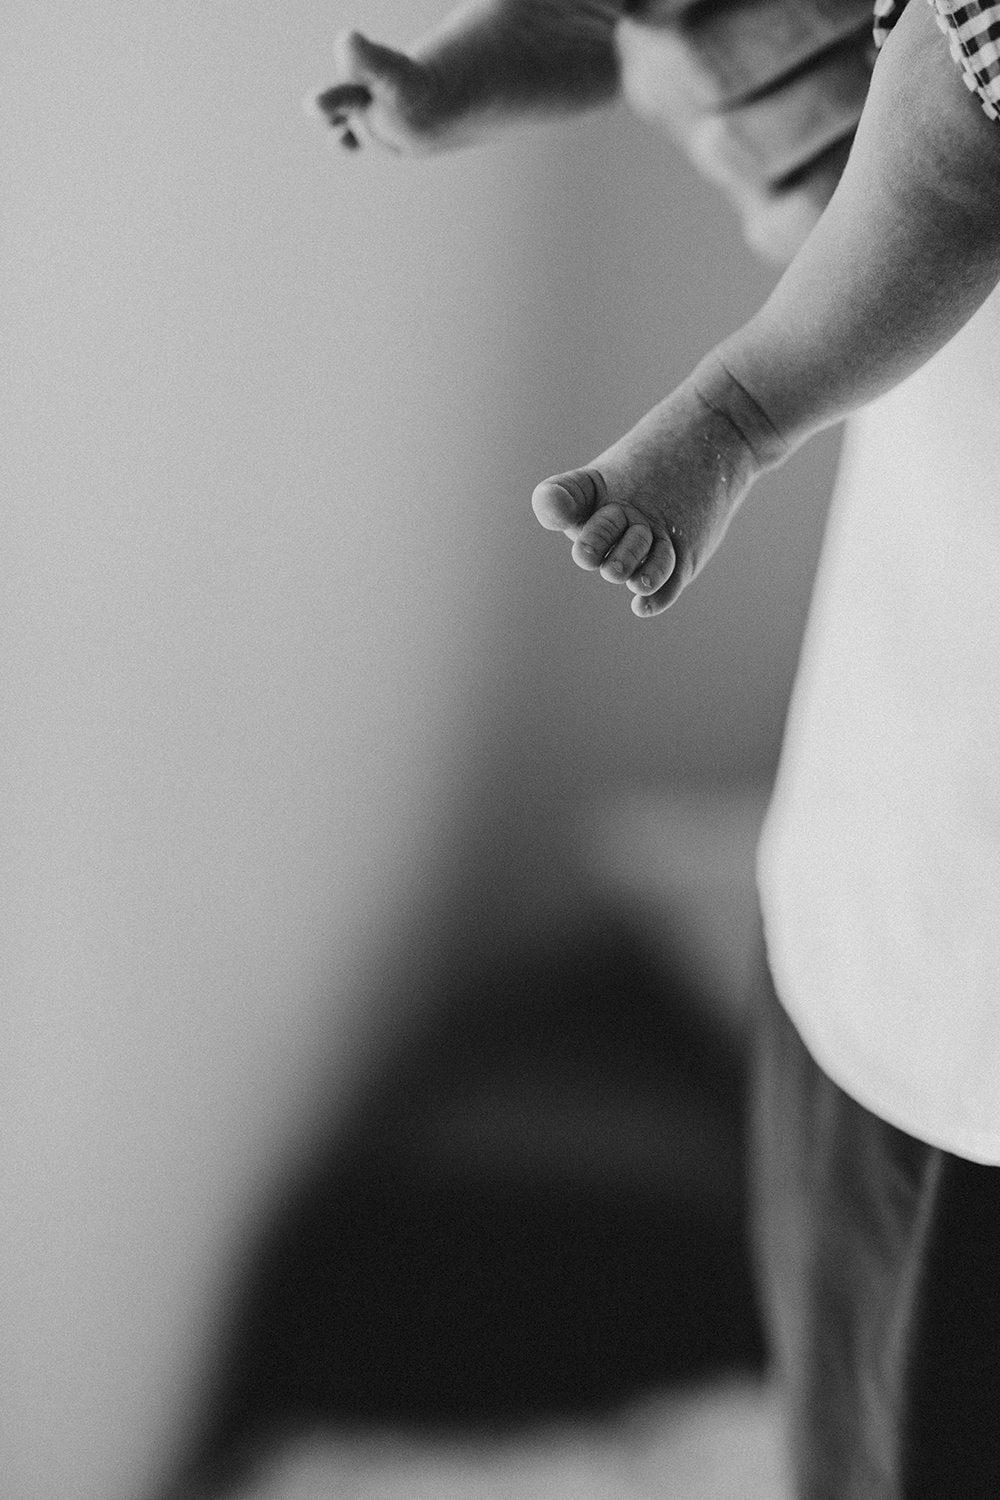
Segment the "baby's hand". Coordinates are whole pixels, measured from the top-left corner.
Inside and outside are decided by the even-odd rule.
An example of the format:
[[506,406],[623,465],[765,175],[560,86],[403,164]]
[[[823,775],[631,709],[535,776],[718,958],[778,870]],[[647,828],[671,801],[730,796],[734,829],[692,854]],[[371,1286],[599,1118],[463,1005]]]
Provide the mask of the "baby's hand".
[[571,112],[606,102],[618,91],[618,66],[613,43],[614,28],[623,0],[480,0],[460,7],[427,38],[403,52],[374,42],[355,30],[342,33],[335,45],[336,82],[313,101],[350,150],[369,140],[400,155],[424,154],[488,140],[510,124]]
[[367,138],[398,154],[421,154],[447,144],[449,109],[443,86],[427,64],[418,62],[405,53],[371,41],[357,31],[342,33],[335,43],[335,69],[338,81],[315,99],[315,104],[337,132],[342,145],[353,151]]
[[758,475],[784,457],[785,444],[759,407],[711,356],[683,385],[640,420],[634,428],[587,467],[554,476],[537,486],[531,499],[535,515],[544,528],[563,532],[573,543],[572,557],[579,567],[600,573],[607,582],[626,585],[633,594],[631,609],[640,617],[653,617],[669,607],[715,551],[737,507]]

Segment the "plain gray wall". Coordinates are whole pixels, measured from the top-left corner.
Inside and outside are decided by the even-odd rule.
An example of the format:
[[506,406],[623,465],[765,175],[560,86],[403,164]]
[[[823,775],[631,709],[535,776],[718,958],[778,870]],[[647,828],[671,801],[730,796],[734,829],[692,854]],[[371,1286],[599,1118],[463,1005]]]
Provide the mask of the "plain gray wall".
[[734,220],[668,146],[621,114],[537,133],[476,155],[416,164],[332,156],[299,100],[326,79],[331,35],[350,19],[401,42],[439,13],[431,0],[366,0],[355,16],[312,1],[23,4],[7,9],[0,109],[7,169],[3,260],[5,845],[3,1167],[3,1493],[14,1500],[134,1500],[194,1411],[215,1308],[260,1200],[321,1111],[347,1094],[470,913],[485,944],[527,909],[556,916],[565,902],[570,832],[623,779],[653,788],[680,779],[760,779],[773,762],[832,458],[826,442],[761,490],[698,590],[665,620],[641,626],[620,595],[579,573],[527,509],[532,484],[550,470],[594,456],[758,301],[770,279],[738,245]]

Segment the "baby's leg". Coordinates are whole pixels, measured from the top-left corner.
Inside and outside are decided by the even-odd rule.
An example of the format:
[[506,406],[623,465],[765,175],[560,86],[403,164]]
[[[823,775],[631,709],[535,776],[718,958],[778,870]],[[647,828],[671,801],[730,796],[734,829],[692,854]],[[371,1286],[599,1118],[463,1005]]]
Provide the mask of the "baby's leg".
[[1000,132],[971,94],[928,5],[907,5],[881,51],[853,148],[843,176],[823,216],[759,313],[711,355],[686,383],[588,468],[547,481],[535,491],[534,506],[542,524],[571,536],[575,561],[613,581],[627,581],[635,594],[636,613],[654,613],[670,603],[711,554],[755,474],[779,461],[813,434],[889,391],[951,339],[997,285],[1000,272]]
[[336,82],[314,101],[319,110],[337,130],[343,145],[354,150],[365,138],[400,154],[423,154],[490,139],[511,124],[595,106],[610,100],[618,89],[618,68],[612,34],[625,0],[474,0],[458,9],[428,36],[404,51],[374,43],[357,31],[344,32],[335,45]]
[[599,572],[608,583],[625,584],[633,592],[632,610],[641,617],[656,615],[671,605],[716,549],[735,510],[758,474],[781,460],[785,446],[761,410],[715,357],[709,356],[691,378],[644,417],[631,431],[586,467],[551,477],[536,488],[531,501],[537,518],[546,529],[562,531],[572,542],[572,559],[583,569]]

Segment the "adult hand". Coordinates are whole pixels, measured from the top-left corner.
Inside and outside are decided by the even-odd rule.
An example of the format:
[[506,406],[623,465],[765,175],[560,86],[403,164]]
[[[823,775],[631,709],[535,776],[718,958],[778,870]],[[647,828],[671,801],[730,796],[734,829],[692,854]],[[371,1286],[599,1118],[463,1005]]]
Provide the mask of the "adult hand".
[[874,55],[871,37],[871,0],[648,0],[619,22],[616,32],[624,95],[637,113],[668,129],[703,174],[721,187],[739,213],[747,242],[762,255],[779,263],[789,260],[816,222],[838,182],[866,96]]

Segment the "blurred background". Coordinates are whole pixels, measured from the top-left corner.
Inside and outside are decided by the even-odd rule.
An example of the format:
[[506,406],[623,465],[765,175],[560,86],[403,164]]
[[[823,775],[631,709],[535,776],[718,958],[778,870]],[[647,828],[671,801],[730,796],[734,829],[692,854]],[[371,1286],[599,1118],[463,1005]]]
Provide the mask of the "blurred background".
[[[677,1376],[656,1308],[664,1257],[679,1268],[665,1318],[692,1296],[704,1337],[687,1339],[684,1370],[760,1369],[761,1352],[738,1246],[716,1279],[733,1289],[725,1336],[705,1332],[712,1296],[684,1288],[739,1223],[739,1025],[730,1021],[753,945],[752,845],[778,743],[835,456],[829,438],[758,488],[705,577],[665,619],[641,625],[622,595],[573,568],[562,540],[537,529],[527,501],[538,478],[600,452],[758,303],[773,279],[740,244],[735,218],[672,146],[620,109],[475,152],[420,163],[335,154],[301,100],[328,81],[331,38],[347,23],[402,44],[442,14],[442,0],[359,0],[354,12],[306,0],[35,5],[10,0],[0,105],[7,170],[3,234],[4,1072],[2,1095],[4,1494],[16,1500],[140,1500],[182,1459],[211,1412],[242,1442],[313,1392],[315,1414],[366,1422],[510,1417],[518,1387],[571,1412]],[[463,1270],[420,1293],[449,1329],[471,1317],[441,1380],[405,1287],[414,1263],[438,1267],[444,1214],[473,1257],[519,1214],[527,1235],[488,1271],[487,1323],[446,1303]],[[525,1357],[471,1390],[472,1352],[514,1316],[501,1295],[530,1265],[541,1278],[522,1307],[556,1309]],[[313,1374],[281,1341],[322,1283],[340,1374]],[[601,1219],[604,1270],[540,1268],[543,1247],[582,1242]],[[583,1307],[599,1310],[577,1352],[552,1353]],[[409,1226],[384,1266],[372,1267],[388,1223]],[[357,1363],[390,1330],[381,1365]],[[637,1286],[630,1324],[614,1296]],[[368,1308],[345,1332],[344,1306]]]

